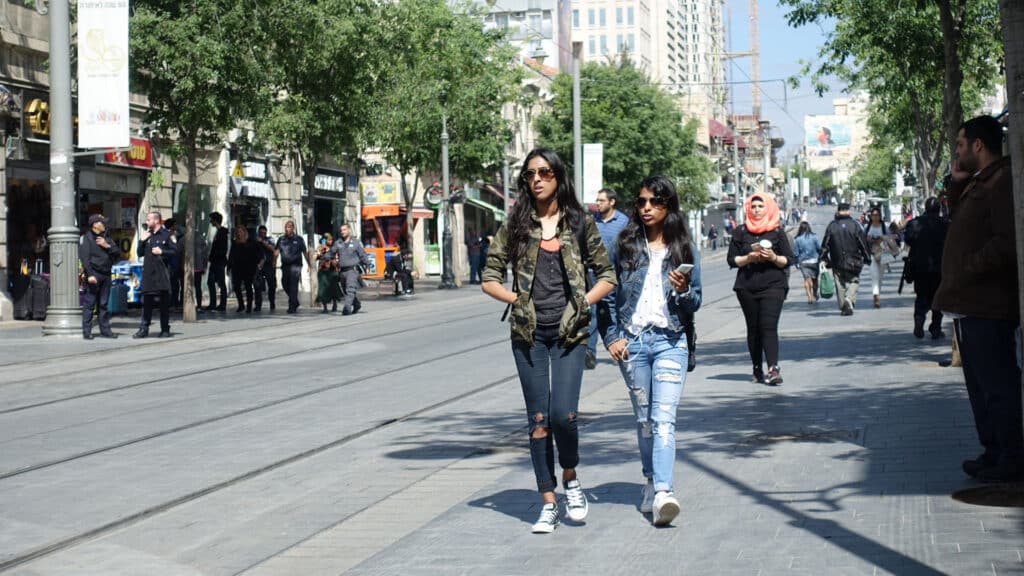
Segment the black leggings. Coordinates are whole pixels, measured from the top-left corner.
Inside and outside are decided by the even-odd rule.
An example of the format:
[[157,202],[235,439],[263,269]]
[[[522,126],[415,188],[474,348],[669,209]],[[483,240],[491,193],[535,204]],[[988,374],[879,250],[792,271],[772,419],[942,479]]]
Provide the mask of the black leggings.
[[785,297],[785,293],[780,291],[770,291],[754,293],[744,290],[737,290],[736,293],[745,317],[747,330],[747,341],[750,358],[755,369],[760,369],[762,364],[762,354],[766,357],[768,366],[772,367],[778,364],[779,352],[778,326]]

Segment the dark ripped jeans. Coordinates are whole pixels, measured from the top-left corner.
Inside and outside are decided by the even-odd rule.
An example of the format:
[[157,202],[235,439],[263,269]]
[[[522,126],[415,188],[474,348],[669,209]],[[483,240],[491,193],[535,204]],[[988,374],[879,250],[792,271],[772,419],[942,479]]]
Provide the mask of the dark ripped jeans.
[[[558,326],[537,326],[532,346],[519,342],[513,342],[513,352],[525,400],[527,417],[530,424],[530,452],[539,492],[553,491],[557,485],[554,468],[555,443],[557,444],[559,463],[563,469],[574,469],[579,462],[577,414],[586,347],[580,344],[565,349],[558,338]],[[544,438],[533,438],[533,431],[537,428],[546,428],[550,431]]]

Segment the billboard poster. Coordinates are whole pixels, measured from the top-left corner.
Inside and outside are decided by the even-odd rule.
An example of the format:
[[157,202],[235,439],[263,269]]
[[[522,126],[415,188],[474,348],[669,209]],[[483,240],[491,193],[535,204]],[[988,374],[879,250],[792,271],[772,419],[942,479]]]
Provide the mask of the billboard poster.
[[595,203],[597,199],[597,194],[603,187],[603,143],[584,143],[583,148],[583,204],[590,204]]
[[400,195],[399,184],[398,180],[372,181],[365,179],[360,184],[360,188],[363,205],[399,204],[401,200]]
[[817,116],[805,116],[805,144],[808,156],[833,156],[837,151],[849,149],[852,144],[852,132],[848,117],[840,116]]
[[121,148],[130,146],[129,115],[129,70],[128,65],[129,41],[129,0],[77,0],[78,31],[77,38],[77,64],[79,125],[78,146],[85,148]]

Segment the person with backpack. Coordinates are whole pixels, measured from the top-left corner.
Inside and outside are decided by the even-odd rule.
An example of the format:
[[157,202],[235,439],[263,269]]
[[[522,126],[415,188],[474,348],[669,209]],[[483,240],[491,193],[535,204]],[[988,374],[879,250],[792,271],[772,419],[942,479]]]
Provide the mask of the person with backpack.
[[820,257],[820,244],[818,238],[813,232],[809,223],[804,221],[799,224],[798,232],[794,242],[794,254],[803,278],[805,290],[808,300],[808,304],[814,305],[818,299],[818,292]]
[[618,284],[613,302],[601,302],[598,318],[604,341],[612,358],[618,362],[628,388],[634,412],[644,484],[640,506],[641,513],[651,513],[654,526],[667,526],[680,512],[680,504],[673,491],[673,472],[676,453],[675,430],[677,406],[686,380],[691,341],[686,329],[701,303],[702,292],[699,252],[688,231],[675,188],[669,179],[655,175],[643,180],[632,217],[620,236],[613,254]]
[[[507,304],[506,313],[510,321],[512,348],[526,405],[531,461],[543,503],[539,518],[532,528],[533,533],[552,533],[561,521],[556,497],[555,454],[556,445],[566,500],[566,515],[575,522],[585,520],[589,507],[577,474],[579,459],[578,406],[592,306],[615,288],[615,274],[594,220],[586,217],[563,161],[552,150],[536,148],[526,156],[518,181],[518,199],[509,217],[493,238],[482,275],[482,292]],[[511,290],[501,283],[508,264],[512,264],[513,282]],[[593,271],[596,282],[588,289],[587,270]]]
[[860,274],[865,263],[870,261],[872,257],[868,249],[862,227],[850,215],[850,203],[843,202],[838,204],[835,218],[827,228],[821,246],[821,258],[827,268],[831,270],[836,284],[836,296],[842,316],[852,315],[855,306]]

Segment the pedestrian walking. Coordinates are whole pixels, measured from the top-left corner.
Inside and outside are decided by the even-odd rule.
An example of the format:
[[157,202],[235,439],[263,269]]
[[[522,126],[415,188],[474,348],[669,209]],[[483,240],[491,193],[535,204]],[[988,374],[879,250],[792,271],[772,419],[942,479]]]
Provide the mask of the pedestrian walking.
[[[615,249],[619,234],[627,226],[629,219],[625,214],[617,210],[618,198],[616,191],[610,188],[604,188],[598,192],[596,200],[598,211],[595,221],[603,243],[610,257]],[[585,369],[596,369],[597,342],[599,331],[597,320],[597,305],[592,305],[591,312],[590,337],[588,340],[587,353],[585,357]],[[595,281],[592,273],[588,272],[591,286]]]
[[[587,517],[588,504],[576,472],[579,461],[578,405],[590,319],[590,306],[609,294],[615,285],[615,276],[596,225],[583,211],[563,161],[550,149],[534,149],[526,156],[518,181],[518,202],[493,239],[483,274],[482,290],[488,295],[508,304],[513,352],[525,401],[532,464],[543,504],[539,518],[531,530],[536,533],[550,533],[559,525],[560,515],[556,500],[555,453],[556,445],[566,499],[566,515],[577,522]],[[502,277],[509,263],[513,270],[512,290],[502,286]],[[597,282],[587,291],[587,270],[593,271]]]
[[344,307],[342,311],[343,315],[356,314],[361,308],[361,303],[357,293],[361,279],[361,268],[370,266],[370,259],[359,239],[355,238],[351,235],[351,227],[347,224],[342,224],[339,229],[340,237],[334,244],[331,249],[339,263],[344,295]]
[[650,176],[641,183],[634,213],[612,252],[618,285],[611,302],[601,301],[601,331],[611,357],[618,362],[627,386],[636,421],[636,432],[644,482],[640,505],[640,513],[651,513],[653,524],[659,526],[669,525],[681,510],[673,489],[673,474],[676,451],[675,429],[677,408],[686,380],[689,351],[686,327],[701,304],[702,294],[699,251],[687,228],[673,183],[663,176]]
[[[778,385],[783,382],[779,361],[778,325],[784,301],[788,293],[788,266],[796,260],[780,219],[780,209],[771,195],[757,193],[747,198],[744,204],[745,222],[736,229],[730,244],[727,260],[729,267],[738,269],[733,288],[742,309],[746,323],[748,351],[753,367],[751,382]],[[766,379],[762,363],[766,359],[769,373]]]
[[82,302],[82,321],[83,339],[92,340],[92,321],[94,308],[98,309],[97,313],[101,336],[105,338],[116,338],[117,334],[113,333],[110,324],[110,316],[108,305],[112,283],[111,278],[113,264],[121,257],[121,251],[106,231],[107,221],[102,215],[94,214],[88,217],[89,229],[80,237],[79,258],[85,278]]
[[146,217],[146,229],[141,232],[136,254],[143,258],[143,270],[140,290],[143,300],[143,312],[139,330],[132,336],[137,339],[148,337],[155,300],[159,301],[161,330],[158,337],[166,338],[171,336],[169,319],[170,311],[170,284],[169,261],[177,252],[176,238],[170,231],[162,226],[162,215],[156,211],[150,211]]
[[1024,423],[1022,419],[1021,370],[1016,357],[1015,335],[1020,323],[1016,244],[1011,164],[1009,158],[1001,156],[1003,135],[1002,125],[992,117],[982,116],[962,123],[957,137],[956,154],[947,190],[951,216],[942,258],[941,280],[932,307],[955,316],[954,324],[968,393],[980,443],[984,450],[980,456],[963,462],[963,472],[985,482],[1007,482],[1024,479]]
[[299,307],[298,291],[301,277],[303,258],[312,269],[309,255],[306,250],[305,242],[295,234],[295,223],[290,220],[285,223],[285,234],[278,239],[275,252],[281,262],[282,280],[282,286],[288,298],[287,314],[296,314]]
[[865,227],[865,238],[872,256],[869,261],[869,268],[872,285],[873,304],[874,308],[881,308],[880,298],[882,281],[884,276],[885,267],[883,261],[884,255],[889,252],[888,243],[890,242],[887,228],[882,219],[881,209],[877,206],[870,208],[867,225]]
[[719,234],[717,229],[714,224],[711,224],[708,233],[708,237],[710,245],[712,251],[717,251],[717,241]]
[[481,284],[481,273],[483,261],[482,258],[482,239],[479,233],[474,232],[470,232],[466,238],[467,251],[470,267],[470,275],[469,284]]
[[799,224],[798,232],[794,242],[794,255],[803,279],[805,290],[809,304],[815,304],[818,299],[818,284],[820,265],[820,255],[821,249],[819,240],[813,232],[809,222],[804,221]]
[[[227,299],[226,274],[228,255],[228,229],[222,225],[224,217],[218,212],[212,212],[208,217],[215,230],[208,260],[207,288],[210,293],[210,303],[206,310],[225,312]],[[219,301],[217,291],[219,287],[220,292]]]
[[232,284],[236,296],[237,306],[236,313],[251,313],[253,308],[254,288],[253,283],[261,261],[261,254],[259,246],[254,242],[250,240],[248,230],[242,225],[236,226],[227,267],[231,274]]
[[254,312],[262,311],[263,301],[265,295],[271,311],[276,309],[276,301],[277,280],[276,276],[277,258],[273,241],[268,235],[267,226],[261,225],[258,230],[255,242],[261,253],[261,258],[256,275],[255,286],[255,303]]
[[318,290],[316,301],[322,305],[322,313],[327,313],[328,302],[332,305],[331,312],[336,312],[338,303],[343,297],[341,287],[337,254],[331,250],[334,244],[333,237],[327,232],[323,237],[322,242],[317,251],[317,276]]
[[[171,298],[172,306],[181,306],[184,289],[183,291],[183,261],[181,252],[176,252],[174,256],[168,261],[171,284]],[[184,234],[179,229],[175,218],[169,218],[164,222],[164,226],[175,236],[176,244],[180,244]]]
[[203,282],[203,276],[207,266],[208,250],[208,244],[204,236],[197,231],[193,232],[194,252],[193,275],[194,301],[197,312],[202,310],[203,292],[202,288]]
[[935,293],[941,281],[942,254],[949,224],[940,216],[940,202],[938,198],[932,197],[926,200],[924,214],[910,221],[906,227],[904,240],[910,249],[904,265],[906,269],[904,276],[912,280],[915,292],[914,321],[913,333],[916,338],[924,338],[924,325],[930,310],[931,320],[928,330],[934,340],[944,337],[942,326],[943,313],[939,310],[934,310],[932,305]]
[[821,258],[826,267],[832,271],[836,286],[836,298],[842,315],[847,316],[852,315],[855,307],[860,275],[865,262],[871,259],[861,226],[850,215],[850,203],[843,202],[838,204],[835,218],[826,229],[821,246]]

